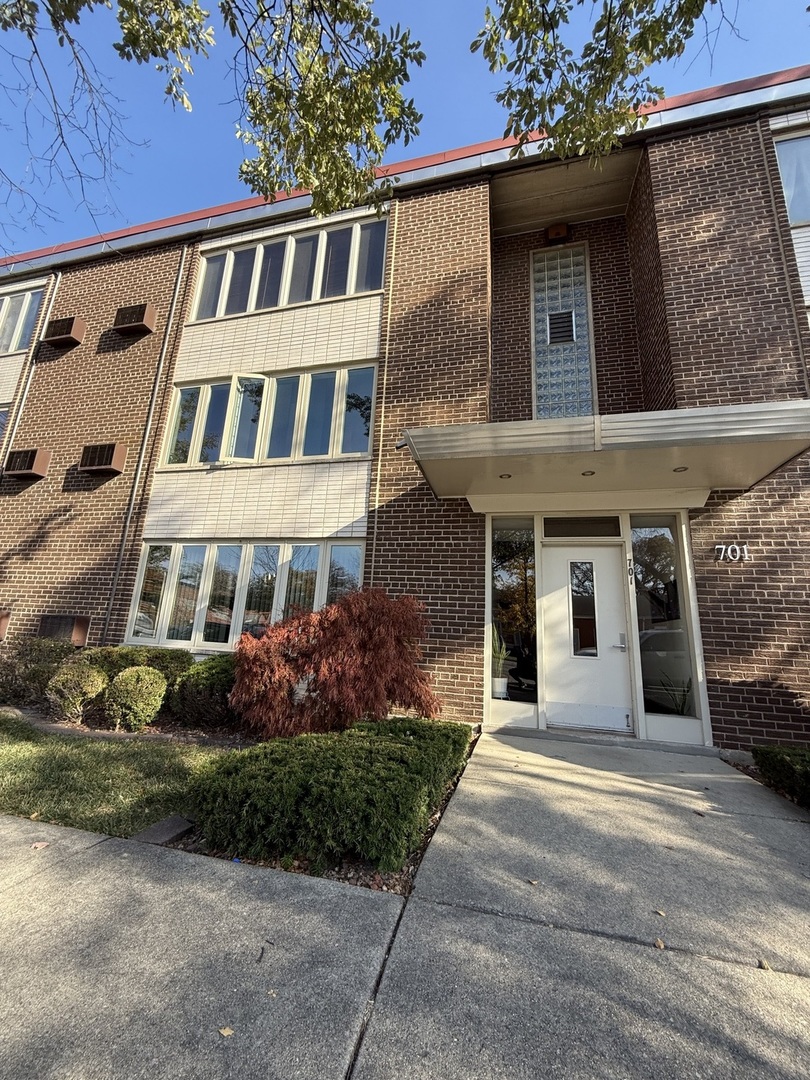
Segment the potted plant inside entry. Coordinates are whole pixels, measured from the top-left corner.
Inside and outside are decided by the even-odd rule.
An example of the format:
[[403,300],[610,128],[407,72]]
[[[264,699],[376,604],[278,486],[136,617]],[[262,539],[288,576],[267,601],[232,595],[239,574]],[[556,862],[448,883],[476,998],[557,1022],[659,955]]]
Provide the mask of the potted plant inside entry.
[[499,633],[497,628],[493,624],[492,637],[492,698],[508,699],[508,679],[506,673],[506,665],[509,658],[509,650]]

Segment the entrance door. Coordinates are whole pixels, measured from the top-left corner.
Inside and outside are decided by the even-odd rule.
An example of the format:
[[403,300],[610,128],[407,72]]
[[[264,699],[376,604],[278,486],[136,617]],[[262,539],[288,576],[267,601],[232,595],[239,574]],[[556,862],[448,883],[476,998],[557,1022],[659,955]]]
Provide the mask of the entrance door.
[[547,724],[551,726],[593,728],[625,732],[633,730],[625,589],[626,570],[622,548],[616,545],[544,546],[542,554],[542,635],[541,654],[545,685]]

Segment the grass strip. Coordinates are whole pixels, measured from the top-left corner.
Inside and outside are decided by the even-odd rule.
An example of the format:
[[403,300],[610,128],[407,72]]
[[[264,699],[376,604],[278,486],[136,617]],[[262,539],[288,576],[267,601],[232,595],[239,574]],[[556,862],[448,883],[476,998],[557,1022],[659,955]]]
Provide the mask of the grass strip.
[[222,751],[157,741],[115,740],[46,734],[0,709],[0,812],[114,836],[129,837],[171,813],[182,813],[190,810],[189,785]]

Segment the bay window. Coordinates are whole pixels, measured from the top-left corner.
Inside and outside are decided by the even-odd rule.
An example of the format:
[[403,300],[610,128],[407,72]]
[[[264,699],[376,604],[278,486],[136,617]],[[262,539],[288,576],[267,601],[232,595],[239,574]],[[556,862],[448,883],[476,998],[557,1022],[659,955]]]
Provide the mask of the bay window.
[[201,282],[198,293],[195,320],[202,320],[375,291],[382,287],[387,221],[375,219],[361,222],[271,238],[264,242],[204,256]]
[[258,374],[237,374],[227,381],[177,388],[165,464],[188,465],[221,461],[251,461],[365,455],[369,450],[374,381],[374,367],[364,367],[296,374],[273,378]]
[[363,547],[358,541],[311,541],[295,543],[259,540],[251,542],[172,542],[150,543],[145,546],[128,635],[133,640],[207,650],[219,646],[232,647],[243,632],[260,635],[265,626],[296,613],[312,611],[361,586]]

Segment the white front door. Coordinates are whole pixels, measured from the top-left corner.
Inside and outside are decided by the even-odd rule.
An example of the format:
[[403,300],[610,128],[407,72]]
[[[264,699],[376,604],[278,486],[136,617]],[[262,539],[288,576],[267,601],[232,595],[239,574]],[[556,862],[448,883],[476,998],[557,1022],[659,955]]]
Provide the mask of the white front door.
[[618,545],[584,544],[544,547],[542,553],[542,614],[541,659],[544,676],[547,725],[633,732],[631,683],[629,661],[624,550]]

